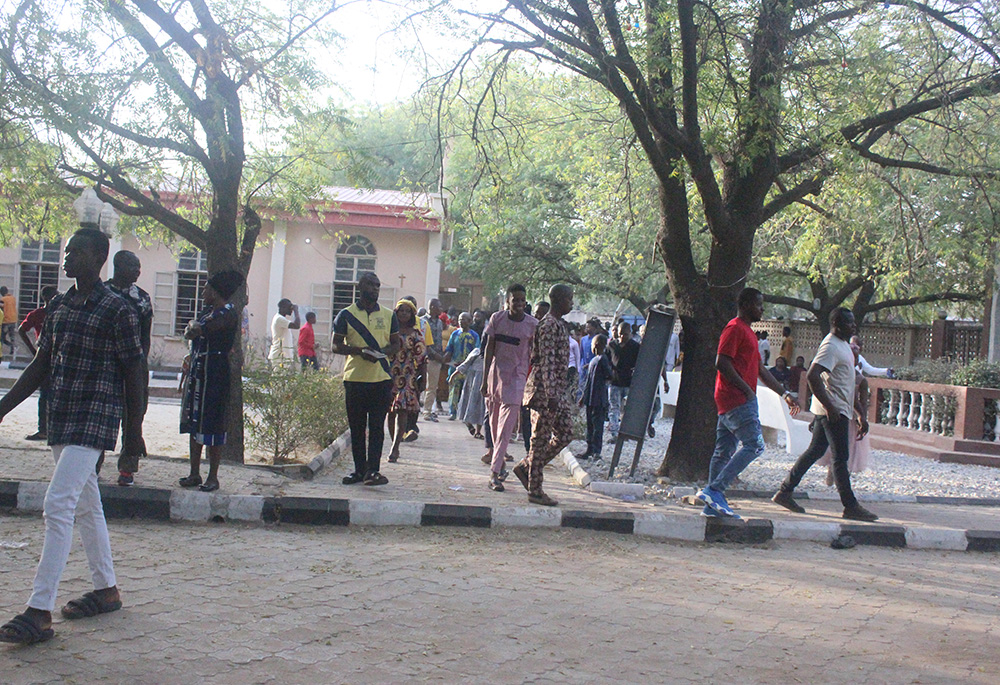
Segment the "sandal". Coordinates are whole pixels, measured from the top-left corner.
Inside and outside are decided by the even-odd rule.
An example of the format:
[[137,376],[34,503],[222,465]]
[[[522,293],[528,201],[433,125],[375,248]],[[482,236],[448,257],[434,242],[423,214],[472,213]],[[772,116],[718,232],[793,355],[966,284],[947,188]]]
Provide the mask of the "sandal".
[[212,482],[208,482],[198,487],[201,492],[213,492],[219,489],[219,483],[216,481]]
[[184,477],[179,479],[179,483],[181,487],[193,487],[201,485],[203,481],[200,476],[188,475],[190,476]]
[[94,591],[83,594],[82,598],[71,600],[61,609],[61,613],[64,618],[72,620],[93,617],[101,614],[113,612],[119,610],[122,606],[120,599],[109,602],[103,599]]
[[41,628],[25,614],[19,614],[2,626],[0,626],[0,642],[24,645],[31,645],[51,640],[55,633],[52,628]]
[[475,436],[475,429],[473,425],[469,423],[465,423],[465,425],[470,434],[471,435]]

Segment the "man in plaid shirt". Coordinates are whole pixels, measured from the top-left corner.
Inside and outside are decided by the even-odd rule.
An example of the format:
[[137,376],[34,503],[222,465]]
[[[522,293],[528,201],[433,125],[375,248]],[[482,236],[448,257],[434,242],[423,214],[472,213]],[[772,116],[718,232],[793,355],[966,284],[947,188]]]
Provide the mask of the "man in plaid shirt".
[[66,246],[64,262],[65,276],[76,279],[76,286],[50,303],[35,358],[8,393],[0,401],[0,420],[28,396],[48,377],[50,383],[48,438],[56,464],[44,501],[45,541],[27,610],[0,628],[0,641],[27,645],[52,638],[51,613],[55,606],[57,587],[70,551],[74,519],[78,524],[96,590],[63,606],[62,615],[69,619],[86,618],[121,608],[95,468],[102,451],[115,448],[124,402],[128,407],[122,456],[144,454],[141,426],[143,390],[142,360],[138,321],[130,306],[101,282],[100,271],[108,256],[109,238],[96,229],[77,230]]

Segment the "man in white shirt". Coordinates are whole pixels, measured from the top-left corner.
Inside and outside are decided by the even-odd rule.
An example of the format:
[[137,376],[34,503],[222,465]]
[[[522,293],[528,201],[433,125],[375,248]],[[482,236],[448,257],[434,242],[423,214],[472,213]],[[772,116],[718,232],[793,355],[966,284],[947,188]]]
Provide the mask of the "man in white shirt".
[[812,441],[792,467],[772,501],[796,513],[805,513],[804,509],[792,497],[795,488],[812,465],[831,448],[835,480],[844,509],[843,518],[864,521],[875,521],[879,517],[859,504],[852,490],[847,462],[849,451],[849,423],[858,411],[860,424],[858,439],[868,433],[869,425],[856,396],[854,358],[849,340],[856,330],[853,313],[847,308],[838,308],[830,315],[831,331],[823,340],[809,369],[807,378],[813,395],[811,410],[816,417],[812,429]]
[[299,317],[298,306],[293,304],[288,298],[278,301],[278,311],[274,316],[271,323],[271,345],[268,358],[271,363],[296,363],[296,347],[292,338],[291,330],[300,328],[301,323]]
[[894,370],[890,367],[875,367],[868,362],[860,353],[862,349],[862,342],[859,336],[856,335],[851,338],[850,343],[857,346],[859,350],[857,368],[864,375],[870,377],[882,377],[895,378]]

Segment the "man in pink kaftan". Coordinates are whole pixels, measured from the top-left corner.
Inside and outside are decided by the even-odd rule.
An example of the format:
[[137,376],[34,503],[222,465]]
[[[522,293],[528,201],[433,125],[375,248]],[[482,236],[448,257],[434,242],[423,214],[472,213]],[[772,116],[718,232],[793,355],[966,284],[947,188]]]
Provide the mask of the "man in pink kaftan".
[[504,491],[503,481],[507,475],[504,465],[505,456],[519,413],[530,365],[531,343],[538,320],[525,312],[526,304],[526,292],[523,286],[514,284],[507,289],[506,310],[495,313],[490,319],[484,331],[487,341],[485,348],[482,392],[485,399],[493,442],[489,487],[496,491]]

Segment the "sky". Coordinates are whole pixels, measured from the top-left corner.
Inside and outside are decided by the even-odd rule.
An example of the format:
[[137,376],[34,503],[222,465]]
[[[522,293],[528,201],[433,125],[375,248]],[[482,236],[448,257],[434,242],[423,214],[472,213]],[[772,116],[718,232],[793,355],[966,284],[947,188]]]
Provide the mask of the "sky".
[[328,59],[326,69],[339,88],[332,94],[336,100],[359,104],[384,104],[408,98],[419,88],[428,72],[436,74],[448,68],[470,44],[443,34],[444,29],[432,26],[428,19],[404,28],[396,28],[408,12],[398,3],[382,2],[378,0],[360,0],[345,5],[331,17],[332,26],[344,35],[344,46]]

